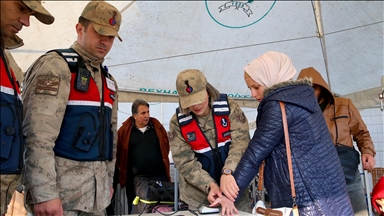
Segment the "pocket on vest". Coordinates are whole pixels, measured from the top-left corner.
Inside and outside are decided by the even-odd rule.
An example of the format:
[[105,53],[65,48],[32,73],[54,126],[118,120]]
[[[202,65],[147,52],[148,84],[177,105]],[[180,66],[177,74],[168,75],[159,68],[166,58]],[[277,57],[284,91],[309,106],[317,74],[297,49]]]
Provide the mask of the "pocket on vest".
[[83,116],[80,120],[76,130],[76,135],[74,139],[73,144],[74,148],[83,152],[88,152],[92,146],[96,139],[97,135],[97,130],[95,118],[92,115],[88,114]]
[[13,107],[13,106],[6,104],[1,104],[0,108],[1,118],[1,124],[0,122],[1,128],[1,148],[0,155],[1,161],[6,161],[10,158],[12,150],[13,143],[16,139],[16,137],[18,133],[16,126],[16,119],[17,121],[16,111]]

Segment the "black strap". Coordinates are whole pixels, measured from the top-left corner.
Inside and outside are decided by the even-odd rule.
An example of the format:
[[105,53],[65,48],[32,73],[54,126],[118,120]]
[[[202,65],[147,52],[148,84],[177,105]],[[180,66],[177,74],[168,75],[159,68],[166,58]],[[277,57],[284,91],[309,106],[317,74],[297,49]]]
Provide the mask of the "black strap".
[[79,54],[74,50],[70,48],[66,49],[56,49],[48,51],[47,53],[54,52],[58,53],[67,63],[71,72],[78,72],[78,68],[83,67],[85,68],[85,65],[83,60]]
[[156,198],[157,203],[154,205],[158,205],[161,201],[161,196],[157,189],[153,186],[148,186],[148,187],[154,194]]

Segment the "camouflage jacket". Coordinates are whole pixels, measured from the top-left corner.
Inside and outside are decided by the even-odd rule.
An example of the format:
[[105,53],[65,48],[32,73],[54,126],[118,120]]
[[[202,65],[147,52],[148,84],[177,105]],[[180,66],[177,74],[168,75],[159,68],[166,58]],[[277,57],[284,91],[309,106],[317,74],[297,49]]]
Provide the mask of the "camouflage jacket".
[[[212,181],[219,185],[202,167],[201,163],[197,159],[194,152],[182,136],[176,114],[174,114],[170,121],[169,135],[171,151],[175,166],[179,172],[179,177],[180,199],[193,207],[198,207],[202,205],[208,206],[209,204],[207,198],[209,191],[209,186]],[[232,141],[229,147],[229,151],[228,156],[223,167],[235,170],[250,141],[248,121],[238,104],[232,99],[228,99],[230,110],[230,115],[229,115],[231,131],[231,137]],[[213,148],[217,148],[216,137],[212,113],[205,117],[198,117],[199,125],[205,135],[209,141]]]
[[[27,71],[24,82],[23,102],[28,105],[24,111],[24,120],[23,125],[26,138],[25,153],[25,176],[23,181],[27,198],[26,204],[33,204],[51,200],[60,197],[63,204],[63,210],[77,210],[85,212],[99,211],[104,209],[110,204],[110,190],[112,186],[115,162],[117,135],[117,103],[118,99],[116,91],[112,112],[112,123],[114,136],[113,151],[114,158],[111,162],[107,161],[83,162],[75,161],[55,156],[53,149],[58,136],[65,112],[70,90],[71,73],[66,61],[55,52],[50,52],[38,58]],[[101,98],[101,74],[100,65],[104,59],[99,59],[86,52],[76,41],[71,47],[83,58],[86,68],[90,71],[99,91]],[[112,78],[115,83],[117,92],[117,82]]]

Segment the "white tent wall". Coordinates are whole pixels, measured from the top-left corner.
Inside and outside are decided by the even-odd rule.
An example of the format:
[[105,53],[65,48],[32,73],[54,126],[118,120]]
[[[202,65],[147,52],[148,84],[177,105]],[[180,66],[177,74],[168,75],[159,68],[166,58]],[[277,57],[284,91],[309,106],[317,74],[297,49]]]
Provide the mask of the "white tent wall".
[[[132,101],[137,92],[150,93],[145,97],[149,101],[175,102],[175,77],[179,71],[189,68],[198,68],[206,74],[209,81],[221,91],[232,95],[236,98],[250,97],[242,77],[244,65],[269,50],[284,52],[291,57],[294,65],[299,70],[313,65],[328,81],[334,92],[351,98],[359,108],[377,107],[379,103],[378,97],[380,78],[383,74],[383,18],[384,5],[382,1],[320,1],[320,11],[325,43],[322,45],[317,35],[317,26],[312,1],[247,1],[254,13],[248,18],[243,11],[231,8],[218,14],[217,8],[229,1],[108,1],[122,12],[123,20],[120,32],[123,42],[116,40],[105,62],[110,68],[111,73],[117,78],[120,89],[130,94],[121,92],[121,101]],[[33,18],[30,23],[35,28],[26,28],[19,34],[25,41],[25,46],[12,51],[23,71],[40,55],[51,49],[69,47],[76,38],[74,27],[86,1],[45,1],[44,4],[57,19],[52,26],[43,25]],[[215,22],[214,17],[222,23],[234,26],[259,20],[254,24],[244,28],[227,28]],[[243,104],[250,107],[253,105]]]
[[[168,131],[169,121],[177,105],[175,81],[178,72],[188,68],[197,68],[204,72],[210,82],[222,92],[228,93],[238,101],[245,110],[249,121],[254,124],[257,104],[250,96],[243,79],[243,68],[251,61],[265,52],[271,50],[283,52],[290,56],[297,70],[312,66],[319,71],[335,93],[350,98],[361,111],[371,133],[378,153],[376,157],[377,166],[384,166],[384,114],[379,109],[380,78],[384,75],[383,45],[384,1],[320,1],[317,10],[320,15],[317,23],[312,1],[242,1],[254,11],[251,16],[247,17],[242,9],[230,8],[220,13],[216,10],[222,5],[232,1],[108,1],[121,11],[123,19],[120,32],[123,42],[116,40],[105,62],[116,79],[120,90],[119,105],[119,127],[131,114],[131,102],[138,97],[151,102],[151,114],[162,122]],[[55,16],[55,22],[51,25],[44,25],[31,17],[31,27],[24,28],[18,35],[24,39],[24,46],[11,52],[24,73],[35,59],[49,50],[57,48],[68,48],[76,39],[75,25],[82,10],[88,1],[43,1],[44,6]],[[256,23],[243,28],[228,28],[215,22],[213,18],[223,24],[235,26]],[[318,37],[318,26],[321,22],[323,37]]]

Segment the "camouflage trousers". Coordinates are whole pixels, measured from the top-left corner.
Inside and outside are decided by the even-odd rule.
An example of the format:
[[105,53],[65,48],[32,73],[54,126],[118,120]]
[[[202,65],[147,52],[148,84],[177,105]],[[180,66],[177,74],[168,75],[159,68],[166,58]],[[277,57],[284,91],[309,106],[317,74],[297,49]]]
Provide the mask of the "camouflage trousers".
[[17,186],[19,182],[19,179],[20,175],[16,175],[14,174],[12,175],[0,175],[0,181],[1,179],[0,186],[0,214],[2,215],[6,213],[7,211],[7,207]]

